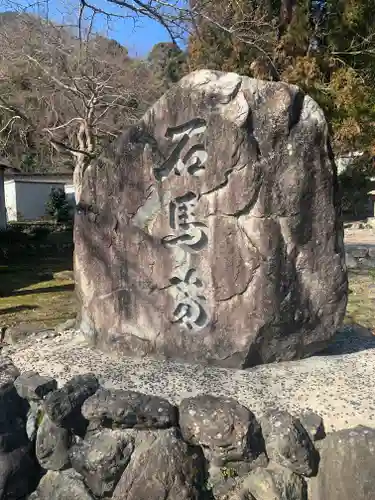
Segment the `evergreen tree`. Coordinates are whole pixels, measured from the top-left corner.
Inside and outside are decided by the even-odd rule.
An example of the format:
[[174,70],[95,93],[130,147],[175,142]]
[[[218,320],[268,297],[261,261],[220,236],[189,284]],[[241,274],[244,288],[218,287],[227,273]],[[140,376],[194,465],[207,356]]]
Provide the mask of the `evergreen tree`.
[[332,130],[333,142],[336,152],[359,149],[375,155],[375,135],[374,131],[375,115],[375,10],[372,0],[238,0],[229,2],[225,0],[215,0],[215,8],[207,6],[200,19],[197,32],[189,41],[189,70],[205,67],[226,71],[233,71],[246,75],[269,80],[279,80],[297,84],[320,104],[324,110]]

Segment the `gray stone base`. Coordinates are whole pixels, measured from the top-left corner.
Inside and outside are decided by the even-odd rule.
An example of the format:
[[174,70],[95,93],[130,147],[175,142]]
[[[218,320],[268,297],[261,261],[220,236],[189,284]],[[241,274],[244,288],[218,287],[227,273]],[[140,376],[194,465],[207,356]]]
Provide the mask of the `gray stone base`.
[[375,268],[375,245],[362,245],[348,244],[345,246],[346,252],[346,256],[345,254],[347,269],[371,269]]

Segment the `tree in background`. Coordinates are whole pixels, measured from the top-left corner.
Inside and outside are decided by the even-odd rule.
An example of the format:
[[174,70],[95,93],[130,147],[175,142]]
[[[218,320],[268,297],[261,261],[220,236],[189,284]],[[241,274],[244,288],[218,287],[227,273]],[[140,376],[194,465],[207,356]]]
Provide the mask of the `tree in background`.
[[[202,4],[203,14],[198,20],[198,31],[189,39],[189,69],[207,67],[226,71],[230,70],[258,78],[284,81],[298,85],[315,99],[324,109],[332,131],[334,148],[337,153],[358,149],[362,150],[373,156],[375,152],[375,12],[373,0],[229,0],[215,0],[215,9],[213,2]],[[200,0],[191,0],[193,9]]]
[[156,77],[163,85],[167,89],[174,83],[180,80],[186,71],[186,62],[187,58],[186,53],[181,50],[176,43],[171,42],[167,43],[157,43],[148,55],[148,60],[150,64],[150,68]]
[[51,216],[57,223],[70,222],[72,219],[72,208],[67,199],[64,189],[60,188],[52,188],[49,198],[46,204],[46,210],[47,214]]
[[[190,70],[203,67],[236,72],[264,79],[295,83],[317,100],[324,110],[332,131],[334,149],[336,153],[359,149],[373,156],[375,152],[374,121],[375,101],[375,11],[372,0],[149,0],[145,2],[138,0],[75,0],[78,14],[77,29],[80,46],[90,47],[85,31],[92,35],[91,20],[98,18],[105,20],[133,19],[135,26],[147,17],[163,26],[171,39],[171,43],[158,45],[150,56],[149,65],[162,80],[159,92],[184,73],[183,57],[176,44],[188,36],[188,66]],[[46,127],[54,136],[74,124],[82,126],[82,120],[89,122],[88,116],[77,113]],[[8,102],[8,115],[3,134],[19,125],[22,119],[21,113],[15,113],[19,108]],[[66,87],[67,80],[58,83],[53,79],[56,91],[54,95],[74,95],[72,84]],[[32,56],[33,71],[42,71],[46,79],[50,63]],[[73,59],[60,57],[56,60],[63,60],[58,69],[59,78]],[[76,133],[75,145],[70,151],[73,156],[83,152]],[[87,141],[84,158],[87,164],[92,153]],[[137,76],[136,83],[126,88],[135,89],[142,80]],[[74,102],[80,98],[75,90]],[[82,66],[76,64],[75,71]],[[23,140],[29,137],[25,132]]]
[[[3,139],[2,150],[14,154],[24,169],[30,171],[36,162],[55,163],[72,167],[77,201],[79,199],[83,175],[90,162],[99,154],[105,144],[117,137],[127,125],[137,120],[162,91],[162,83],[155,79],[148,64],[142,61],[130,59],[126,49],[116,42],[94,34],[84,40],[74,37],[68,30],[39,19],[24,15],[17,18],[15,23],[4,25],[0,35],[0,108],[3,125],[0,129],[0,135]],[[22,148],[14,139],[19,137]],[[46,161],[49,154],[51,162]],[[39,158],[34,157],[39,152]]]

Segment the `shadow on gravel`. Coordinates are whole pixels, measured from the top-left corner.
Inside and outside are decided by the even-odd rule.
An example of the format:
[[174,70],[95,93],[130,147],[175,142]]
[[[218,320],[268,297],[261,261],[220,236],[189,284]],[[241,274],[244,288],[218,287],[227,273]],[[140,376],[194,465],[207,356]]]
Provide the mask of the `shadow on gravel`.
[[323,351],[315,355],[319,356],[336,355],[349,354],[371,349],[375,349],[375,336],[369,329],[357,324],[352,324],[348,325],[345,325],[339,330],[329,346]]

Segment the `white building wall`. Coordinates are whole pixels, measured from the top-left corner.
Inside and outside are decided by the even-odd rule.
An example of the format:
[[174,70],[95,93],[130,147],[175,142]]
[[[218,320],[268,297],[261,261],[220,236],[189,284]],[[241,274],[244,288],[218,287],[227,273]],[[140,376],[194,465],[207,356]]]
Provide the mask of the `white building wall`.
[[65,186],[64,187],[67,200],[73,205],[71,206],[75,206],[75,194],[74,185],[72,184],[65,184]]
[[339,175],[345,172],[349,166],[353,163],[353,161],[359,157],[363,156],[363,152],[356,151],[356,152],[349,153],[346,155],[339,156],[335,158],[337,169]]
[[[17,181],[12,180],[8,183],[13,183],[15,187],[14,191],[10,189],[9,195],[6,195],[6,200],[9,199],[9,205],[7,201],[6,203],[9,221],[36,220],[46,216],[46,202],[48,201],[52,189],[57,188],[64,189],[64,184],[60,183],[30,182],[17,180]],[[4,190],[8,190],[7,182]]]
[[15,180],[9,180],[4,183],[5,198],[6,214],[8,222],[17,221],[17,206],[16,189]]
[[5,229],[7,224],[6,211],[5,199],[4,182],[4,169],[0,167],[0,230]]
[[46,216],[46,204],[53,188],[57,188],[64,189],[64,184],[56,183],[19,182],[16,183],[17,209],[19,220],[36,220]]

